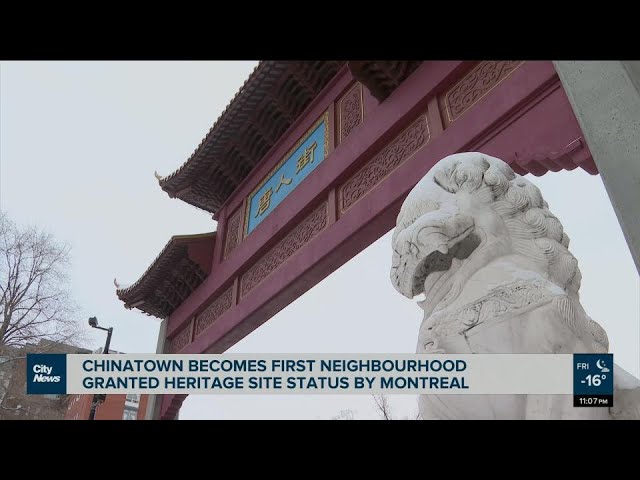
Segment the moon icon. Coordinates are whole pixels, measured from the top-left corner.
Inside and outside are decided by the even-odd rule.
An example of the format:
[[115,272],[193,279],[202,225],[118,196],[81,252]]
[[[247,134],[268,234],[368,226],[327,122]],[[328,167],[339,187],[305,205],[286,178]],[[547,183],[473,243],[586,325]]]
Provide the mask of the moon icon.
[[606,366],[605,364],[601,364],[601,359],[598,359],[596,363],[596,365],[601,371],[605,372],[609,372],[609,370]]

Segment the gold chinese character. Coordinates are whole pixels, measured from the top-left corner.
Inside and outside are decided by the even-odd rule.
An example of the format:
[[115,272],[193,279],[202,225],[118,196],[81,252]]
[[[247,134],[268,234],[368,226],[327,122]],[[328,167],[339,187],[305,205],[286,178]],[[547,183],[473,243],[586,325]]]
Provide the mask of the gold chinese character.
[[290,185],[292,181],[292,179],[286,179],[283,173],[281,176],[280,182],[277,188],[276,189],[276,194],[284,183],[285,186],[286,185]]
[[259,201],[259,206],[258,211],[255,216],[257,217],[261,215],[268,209],[270,205],[270,200],[273,192],[272,189],[273,188],[269,188],[262,196]]
[[309,146],[301,156],[298,160],[297,165],[296,174],[305,167],[308,163],[312,163],[314,160],[314,151],[318,143],[315,142]]

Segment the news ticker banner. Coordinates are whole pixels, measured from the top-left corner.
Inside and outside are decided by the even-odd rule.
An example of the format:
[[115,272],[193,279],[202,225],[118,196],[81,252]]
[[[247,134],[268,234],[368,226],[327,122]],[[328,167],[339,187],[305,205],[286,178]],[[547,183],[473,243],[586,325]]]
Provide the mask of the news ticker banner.
[[574,394],[574,406],[613,406],[613,354],[438,354],[230,354],[208,355],[141,354],[93,355],[71,354],[28,354],[27,359],[27,394],[34,394],[360,394]]

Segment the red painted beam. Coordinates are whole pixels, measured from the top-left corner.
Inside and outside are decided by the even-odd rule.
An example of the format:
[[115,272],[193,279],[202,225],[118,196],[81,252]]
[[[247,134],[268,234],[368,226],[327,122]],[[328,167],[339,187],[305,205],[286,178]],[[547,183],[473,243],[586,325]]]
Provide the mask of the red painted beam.
[[[365,157],[370,156],[406,126],[408,119],[426,108],[426,101],[434,89],[443,82],[460,66],[461,62],[426,62],[397,89],[387,100],[375,109],[359,127],[314,170],[314,174],[305,179],[305,187],[294,190],[248,237],[243,240],[215,270],[170,317],[168,327],[168,337],[172,336],[222,289],[244,267],[250,264],[275,243],[278,233],[291,227],[307,213],[304,209],[325,193]],[[265,167],[256,171],[255,183],[241,187],[235,202],[231,202],[229,211],[233,211],[242,198],[246,197],[262,177],[270,171]],[[301,134],[314,122],[315,115],[309,115],[308,125],[302,123],[295,132]],[[290,145],[283,145],[273,152],[277,160],[285,154]],[[318,105],[318,117],[329,105]]]
[[[311,240],[304,248],[304,252],[298,252],[270,276],[268,281],[257,286],[233,309],[225,313],[210,327],[210,331],[203,335],[185,349],[185,353],[200,353],[208,350],[218,353],[223,351],[332,272],[393,227],[401,203],[418,180],[424,176],[437,161],[450,154],[462,150],[468,140],[507,113],[555,73],[544,65],[534,65],[528,69],[525,64],[516,85],[510,85],[511,94],[518,90],[510,102],[504,102],[504,96],[497,95],[478,107],[478,118],[484,119],[484,125],[471,115],[453,124],[440,136],[434,139],[352,207],[333,225]],[[496,146],[506,154],[510,148],[510,141]],[[223,340],[224,335],[239,327],[240,335],[233,335]],[[312,179],[322,180],[319,174]]]
[[[264,281],[223,314],[180,353],[221,353],[263,323],[392,228],[402,202],[407,194],[438,160],[450,154],[476,147],[511,162],[519,168],[547,169],[568,160],[558,160],[573,148],[575,160],[585,161],[590,155],[570,145],[581,133],[563,91],[554,86],[559,82],[551,62],[526,62],[443,131],[441,125],[433,125],[430,142],[414,154],[339,217],[289,258]],[[424,64],[383,103],[369,114],[363,123],[306,179],[305,188],[295,190],[219,266],[217,270],[171,317],[169,327],[174,332],[231,279],[244,271],[273,244],[280,227],[287,231],[310,212],[298,206],[314,207],[334,194],[333,189],[378,152],[421,114],[426,114],[432,124],[437,121],[436,102],[429,101],[450,78],[460,65],[456,62],[430,62]],[[547,158],[519,164],[517,153],[537,144]],[[168,395],[163,402],[163,416],[170,419],[185,397]]]

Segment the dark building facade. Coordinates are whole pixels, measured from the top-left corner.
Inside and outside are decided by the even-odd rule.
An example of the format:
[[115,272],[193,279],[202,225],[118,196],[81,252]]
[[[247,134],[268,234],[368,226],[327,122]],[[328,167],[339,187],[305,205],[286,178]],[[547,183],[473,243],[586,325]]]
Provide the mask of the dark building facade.
[[[100,403],[96,409],[95,420],[144,420],[148,401],[148,395],[134,394],[107,394],[104,402]],[[67,410],[64,416],[64,420],[88,420],[90,415],[92,401],[94,396],[90,394],[75,394],[70,396],[66,403]],[[108,354],[122,354],[123,352],[110,350]],[[102,348],[92,353],[100,354],[103,352]]]
[[40,419],[59,420],[64,419],[72,395],[27,395],[26,390],[26,354],[31,353],[53,353],[84,354],[91,353],[89,350],[74,346],[45,340],[41,340],[38,344],[25,346],[21,348],[9,347],[3,347],[0,353],[0,420],[33,420]]
[[[148,395],[132,394],[107,394],[104,402],[97,407],[95,417],[96,420],[145,420]],[[91,405],[93,395],[82,394],[84,395],[71,395],[67,403],[68,407],[64,419],[69,420],[88,420],[90,415]]]

